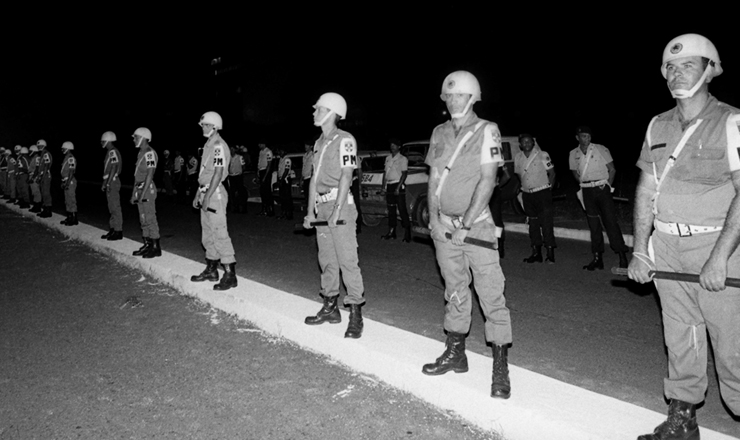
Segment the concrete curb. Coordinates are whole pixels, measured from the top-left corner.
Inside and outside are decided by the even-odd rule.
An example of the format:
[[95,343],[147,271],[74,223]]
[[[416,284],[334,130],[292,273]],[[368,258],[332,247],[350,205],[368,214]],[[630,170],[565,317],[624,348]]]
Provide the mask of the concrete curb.
[[[361,373],[376,376],[382,381],[416,396],[440,408],[452,411],[483,429],[496,431],[509,440],[557,439],[578,440],[584,439],[603,440],[633,438],[650,431],[665,419],[665,415],[605,396],[511,365],[512,397],[505,401],[490,399],[491,358],[474,353],[468,353],[469,373],[429,377],[421,374],[421,365],[435,359],[445,348],[440,342],[365,318],[364,336],[358,340],[344,339],[345,324],[308,327],[302,322],[305,316],[315,313],[321,305],[316,302],[239,277],[239,287],[223,292],[212,291],[212,283],[191,283],[188,277],[203,270],[203,264],[164,251],[162,257],[147,260],[131,255],[141,244],[132,240],[111,241],[101,240],[100,235],[106,231],[85,224],[69,227],[58,224],[64,218],[57,214],[45,219],[2,201],[8,208],[80,241],[130,267],[141,269],[187,295],[195,297],[211,306],[253,323],[265,332],[288,339],[307,349],[326,355]],[[735,438],[703,428],[702,437],[706,440],[725,440]],[[342,310],[343,322],[347,322],[348,314]]]

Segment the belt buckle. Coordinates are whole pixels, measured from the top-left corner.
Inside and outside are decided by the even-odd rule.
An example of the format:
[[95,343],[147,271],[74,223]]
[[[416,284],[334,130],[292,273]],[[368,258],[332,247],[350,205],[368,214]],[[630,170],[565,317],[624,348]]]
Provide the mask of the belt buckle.
[[690,225],[684,224],[676,223],[677,230],[680,237],[688,237],[693,235],[690,229]]
[[456,217],[449,217],[451,218],[451,222],[452,224],[456,229],[461,227],[462,226],[462,222],[459,217],[455,216]]

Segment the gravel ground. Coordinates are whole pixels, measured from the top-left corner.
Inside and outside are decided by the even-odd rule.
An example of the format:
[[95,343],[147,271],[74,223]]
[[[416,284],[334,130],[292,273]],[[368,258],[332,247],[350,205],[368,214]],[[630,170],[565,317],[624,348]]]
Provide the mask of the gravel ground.
[[[0,209],[0,394],[0,439],[286,439],[497,439],[496,434],[477,430],[452,414],[444,413],[409,395],[386,386],[371,377],[359,375],[326,358],[265,335],[253,326],[207,307],[146,276],[34,222]],[[142,304],[136,308],[125,301],[134,295]]]

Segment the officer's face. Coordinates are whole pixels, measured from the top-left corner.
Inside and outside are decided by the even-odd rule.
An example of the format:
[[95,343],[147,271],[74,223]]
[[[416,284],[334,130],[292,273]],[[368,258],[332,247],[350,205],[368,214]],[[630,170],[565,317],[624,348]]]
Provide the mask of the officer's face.
[[576,138],[581,146],[586,147],[591,143],[591,135],[588,133],[579,133],[576,137]]
[[456,93],[450,94],[445,94],[445,103],[450,114],[454,114],[462,112],[473,95],[468,94]]
[[213,124],[208,124],[205,123],[201,124],[203,135],[207,135],[210,133],[214,126]]
[[331,111],[327,108],[322,106],[317,106],[314,111],[313,113],[314,123],[317,123],[323,120],[323,118]]
[[397,155],[400,150],[400,146],[394,143],[391,143],[390,146],[390,150],[393,155]]
[[138,148],[139,148],[142,141],[142,137],[139,135],[134,134],[133,137],[133,142],[137,149]]
[[534,140],[530,137],[522,137],[520,140],[520,148],[523,152],[528,154],[528,153],[532,151],[534,146]]
[[702,75],[704,70],[701,57],[694,56],[681,58],[667,63],[666,68],[666,79],[671,90],[681,89],[690,90],[696,83]]

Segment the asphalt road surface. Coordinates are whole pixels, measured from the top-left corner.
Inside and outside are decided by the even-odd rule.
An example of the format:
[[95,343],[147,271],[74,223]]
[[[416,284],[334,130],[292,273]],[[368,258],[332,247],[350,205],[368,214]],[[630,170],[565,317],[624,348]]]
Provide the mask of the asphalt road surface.
[[[526,235],[509,233],[506,242],[507,253],[502,265],[507,280],[506,295],[513,322],[514,343],[509,352],[511,363],[587,389],[664,413],[666,409],[662,386],[667,367],[658,297],[651,286],[641,286],[613,276],[609,271],[585,272],[581,267],[590,260],[589,243],[559,239],[555,265],[521,263],[530,251]],[[376,228],[365,227],[358,237],[360,262],[365,282],[367,303],[362,313],[370,318],[439,340],[445,340],[441,325],[443,314],[443,284],[436,265],[432,244],[418,238],[411,244],[395,241],[385,242],[378,238],[387,230],[384,222]],[[237,254],[238,275],[305,297],[318,300],[319,281],[315,237],[294,231],[294,223],[255,216],[259,206],[250,203],[249,214],[229,214],[229,229]],[[189,207],[160,198],[157,202],[163,249],[193,260],[202,260],[199,218]],[[740,438],[740,425],[723,405],[719,394],[713,362],[710,355],[710,384],[705,403],[698,411],[699,424]],[[97,188],[81,186],[79,220],[107,230],[107,213],[104,196]],[[485,343],[480,312],[474,310],[474,321],[467,343],[468,349],[491,356]],[[124,206],[124,235],[136,240],[140,234],[135,208]],[[618,263],[617,256],[608,251],[604,256],[607,268]],[[130,195],[124,190],[121,198],[126,200]]]

